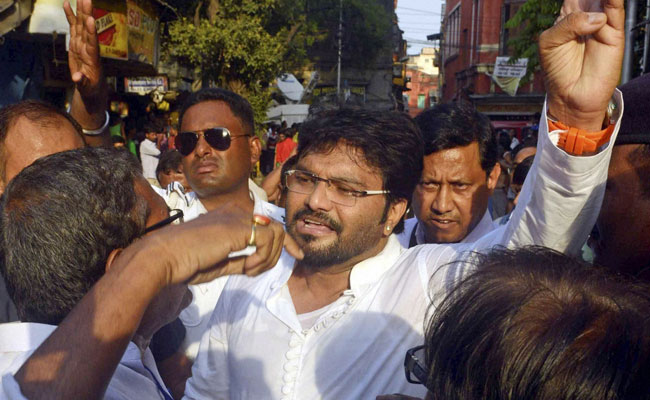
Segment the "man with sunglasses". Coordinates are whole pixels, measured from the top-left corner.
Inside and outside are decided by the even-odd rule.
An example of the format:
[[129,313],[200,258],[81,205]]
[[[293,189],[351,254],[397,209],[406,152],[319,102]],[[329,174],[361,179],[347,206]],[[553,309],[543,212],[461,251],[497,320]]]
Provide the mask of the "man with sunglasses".
[[[261,142],[254,132],[254,122],[252,108],[246,99],[228,90],[210,87],[191,94],[181,109],[179,123],[180,129],[175,141],[176,148],[181,155],[184,174],[193,191],[189,193],[180,193],[177,186],[165,196],[169,207],[183,209],[186,221],[231,202],[236,204],[249,213],[267,216],[284,223],[284,210],[273,205],[258,197],[249,186],[249,178],[253,167],[259,159],[261,151]],[[193,298],[192,304],[181,313],[180,317],[186,329],[184,347],[188,356],[192,359],[196,356],[200,339],[207,327],[211,313],[228,278],[224,278],[191,287]],[[173,195],[178,201],[172,200]]]
[[[540,152],[524,186],[519,204],[508,224],[470,244],[429,244],[405,250],[393,234],[403,230],[403,218],[409,199],[421,176],[424,144],[418,130],[408,118],[396,112],[341,110],[320,115],[302,125],[296,164],[285,176],[288,193],[286,202],[287,230],[305,252],[302,261],[285,255],[271,271],[252,279],[230,277],[213,314],[209,330],[204,336],[185,394],[188,399],[229,398],[345,399],[370,398],[387,392],[423,396],[425,389],[407,383],[403,375],[403,354],[409,347],[423,342],[424,317],[429,306],[435,304],[472,269],[468,263],[448,264],[466,256],[466,251],[481,251],[497,246],[516,247],[535,243],[568,253],[578,253],[596,218],[620,115],[606,116],[618,80],[624,45],[624,16],[622,0],[608,0],[603,13],[587,14],[577,2],[566,0],[560,24],[540,36],[541,60],[546,72],[548,96],[545,112],[554,118],[549,122],[543,117],[540,126]],[[620,112],[623,101],[618,91],[612,99]],[[557,119],[571,127],[548,129]],[[582,151],[603,140],[603,144],[589,150]]]

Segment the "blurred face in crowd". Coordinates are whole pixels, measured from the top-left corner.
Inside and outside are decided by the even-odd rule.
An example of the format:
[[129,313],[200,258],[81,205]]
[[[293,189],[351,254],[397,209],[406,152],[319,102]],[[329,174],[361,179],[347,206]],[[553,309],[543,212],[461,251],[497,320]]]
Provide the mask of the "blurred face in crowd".
[[194,151],[187,156],[183,157],[183,170],[191,187],[201,197],[207,197],[235,192],[248,184],[248,179],[252,166],[258,161],[261,149],[260,140],[254,135],[250,137],[234,137],[249,134],[240,119],[233,114],[226,102],[218,101],[206,101],[194,105],[187,109],[183,117],[180,132],[201,132],[209,128],[222,127],[227,128],[233,137],[230,146],[227,150],[221,151],[210,146],[201,135]]
[[63,117],[55,116],[57,122],[49,122],[45,125],[39,124],[24,117],[19,117],[9,129],[6,135],[3,148],[4,174],[0,178],[0,195],[4,190],[5,185],[22,170],[38,159],[55,153],[83,147],[85,144],[82,138],[71,123]]
[[157,176],[159,182],[162,188],[166,188],[169,184],[173,182],[180,182],[187,191],[190,187],[184,174],[182,164],[176,169],[170,169],[166,171],[160,172]]
[[158,133],[154,132],[146,132],[145,135],[146,139],[147,139],[151,141],[156,142]]
[[[331,201],[332,196],[328,192],[335,189],[324,182],[318,182],[311,194],[296,193],[289,188],[286,201],[287,229],[303,250],[305,254],[302,264],[314,267],[329,267],[335,265],[353,265],[378,253],[385,245],[386,239],[405,211],[406,200],[390,207],[385,221],[382,221],[387,200],[384,194],[356,198],[354,205],[342,205]],[[296,170],[305,171],[323,178],[339,180],[338,187],[347,190],[383,190],[383,184],[380,171],[365,162],[362,154],[354,148],[339,143],[331,152],[306,154],[300,158],[295,166]]]
[[[644,186],[641,179],[647,179],[650,174],[650,159],[635,161],[633,153],[639,149],[642,145],[632,144],[614,146],[612,154],[605,193],[601,210],[597,223],[599,238],[594,242],[595,262],[628,273],[637,274],[641,270],[650,266],[650,193],[644,192]],[[646,279],[650,278],[649,271],[644,271],[643,276]]]
[[466,146],[439,151],[424,157],[424,167],[421,180],[413,194],[413,208],[415,215],[424,229],[427,243],[453,243],[461,241],[475,228],[487,210],[488,200],[496,186],[500,172],[498,162],[489,175],[481,168],[478,142],[474,142]]
[[[153,299],[144,314],[140,326],[141,332],[147,336],[152,335],[163,326],[173,321],[180,313],[185,308],[191,303],[192,296],[186,284],[177,284],[165,288]],[[147,214],[146,227],[149,227],[165,219],[169,216],[168,208],[163,198],[153,191],[150,184],[142,177],[135,182],[135,190],[138,195],[146,200],[149,209]]]

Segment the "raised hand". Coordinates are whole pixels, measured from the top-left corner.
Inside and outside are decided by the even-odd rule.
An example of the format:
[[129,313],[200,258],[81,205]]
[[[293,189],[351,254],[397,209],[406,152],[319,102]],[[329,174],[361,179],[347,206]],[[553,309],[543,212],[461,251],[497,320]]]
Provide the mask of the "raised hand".
[[86,98],[90,98],[98,95],[103,83],[102,72],[102,67],[100,62],[98,38],[96,33],[95,20],[92,16],[92,0],[77,0],[76,15],[74,13],[68,0],[65,0],[63,5],[66,17],[70,26],[70,42],[69,46],[68,59],[71,77],[82,97]]
[[601,130],[609,100],[619,82],[625,42],[623,0],[565,0],[559,17],[554,26],[542,33],[539,42],[541,64],[545,74],[549,114],[567,125],[589,131]]

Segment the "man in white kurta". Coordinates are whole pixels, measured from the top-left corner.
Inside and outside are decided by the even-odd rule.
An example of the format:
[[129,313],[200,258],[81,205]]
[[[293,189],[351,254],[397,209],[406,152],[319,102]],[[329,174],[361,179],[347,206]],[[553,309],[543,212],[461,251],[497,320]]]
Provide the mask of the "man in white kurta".
[[[524,186],[518,207],[509,223],[472,244],[426,245],[404,250],[394,235],[390,235],[384,248],[376,255],[354,265],[349,276],[349,288],[330,304],[310,313],[297,313],[289,283],[296,261],[285,254],[274,269],[256,278],[231,277],[213,314],[210,330],[204,335],[191,378],[186,387],[186,397],[192,399],[222,398],[241,399],[274,398],[292,399],[343,398],[371,398],[384,393],[404,393],[419,397],[425,394],[424,387],[407,383],[403,375],[403,355],[407,349],[422,342],[426,310],[467,274],[465,263],[448,264],[466,251],[488,249],[496,245],[512,247],[530,244],[544,245],[570,254],[577,252],[594,222],[603,191],[611,149],[610,143],[596,155],[589,157],[570,156],[554,144],[558,132],[549,132],[544,118],[541,122],[538,156]],[[618,92],[614,99],[622,110],[622,100]],[[287,216],[290,225],[291,213],[288,207]]]

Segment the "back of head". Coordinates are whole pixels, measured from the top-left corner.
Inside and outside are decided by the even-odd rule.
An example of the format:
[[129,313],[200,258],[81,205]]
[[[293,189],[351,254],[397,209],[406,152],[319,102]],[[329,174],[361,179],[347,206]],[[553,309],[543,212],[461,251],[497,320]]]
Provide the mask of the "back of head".
[[537,400],[650,399],[650,322],[646,316],[650,307],[650,289],[646,287],[545,248],[531,247],[515,250],[495,250],[490,254],[476,256],[478,270],[457,287],[437,309],[426,334],[426,362],[430,367],[428,386],[433,399],[518,399]]
[[425,155],[453,148],[467,146],[474,142],[478,142],[481,167],[488,175],[498,160],[498,148],[496,136],[489,120],[485,115],[469,107],[449,103],[436,106],[421,113],[414,119],[420,129],[425,143]]
[[61,321],[104,273],[107,259],[113,249],[125,247],[144,232],[147,203],[135,194],[134,182],[142,176],[136,159],[129,152],[100,148],[84,148],[54,154],[38,160],[18,174],[7,187],[0,202],[0,246],[4,252],[0,268],[9,293],[17,308],[22,321],[57,324]]
[[182,155],[176,150],[169,150],[161,154],[159,161],[156,168],[156,175],[162,173],[166,173],[170,171],[178,170],[181,166],[182,162]]
[[[422,138],[418,129],[408,115],[394,111],[371,111],[354,108],[345,108],[323,112],[316,115],[302,124],[300,130],[297,156],[298,160],[312,153],[328,153],[338,145],[343,144],[360,151],[364,160],[369,166],[377,169],[382,175],[383,189],[389,190],[387,206],[397,199],[410,199],[414,189],[420,178],[423,166],[423,147]],[[394,229],[395,234],[403,231],[403,220]]]
[[191,94],[185,101],[180,112],[179,121],[179,128],[182,124],[182,121],[185,113],[189,108],[197,104],[208,101],[218,101],[226,103],[229,107],[233,115],[237,117],[241,122],[247,134],[254,135],[254,115],[253,110],[249,102],[241,96],[231,91],[220,88],[205,88]]

